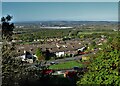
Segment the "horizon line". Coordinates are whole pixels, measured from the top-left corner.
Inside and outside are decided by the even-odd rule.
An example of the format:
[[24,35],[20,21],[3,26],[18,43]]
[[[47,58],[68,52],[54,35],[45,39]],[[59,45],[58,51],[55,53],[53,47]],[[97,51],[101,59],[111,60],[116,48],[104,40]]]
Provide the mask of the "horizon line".
[[99,21],[97,22],[102,21],[104,21],[102,22],[107,21],[112,21],[110,22],[114,21],[118,22],[120,20],[31,20],[29,21],[13,21],[16,22],[37,22],[48,21],[52,21],[50,22],[55,21],[92,21],[90,22]]

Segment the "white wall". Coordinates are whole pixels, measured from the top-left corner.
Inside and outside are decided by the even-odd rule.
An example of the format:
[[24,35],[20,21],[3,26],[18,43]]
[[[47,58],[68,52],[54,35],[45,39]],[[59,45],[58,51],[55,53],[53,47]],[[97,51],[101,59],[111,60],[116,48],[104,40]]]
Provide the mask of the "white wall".
[[65,52],[57,52],[55,53],[57,57],[60,57],[65,55]]

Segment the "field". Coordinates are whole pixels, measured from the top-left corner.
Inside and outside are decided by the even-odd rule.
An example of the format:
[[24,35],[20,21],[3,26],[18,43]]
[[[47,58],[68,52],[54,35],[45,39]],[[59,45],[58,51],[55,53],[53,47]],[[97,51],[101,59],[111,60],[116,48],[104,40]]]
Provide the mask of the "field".
[[83,67],[83,65],[75,61],[71,61],[63,63],[62,63],[50,66],[49,68],[52,69],[67,69],[72,68],[76,66],[81,67]]

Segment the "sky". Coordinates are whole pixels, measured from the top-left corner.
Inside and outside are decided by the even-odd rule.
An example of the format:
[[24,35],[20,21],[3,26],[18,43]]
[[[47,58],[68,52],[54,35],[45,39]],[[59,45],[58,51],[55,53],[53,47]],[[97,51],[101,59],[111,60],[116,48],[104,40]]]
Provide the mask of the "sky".
[[14,19],[12,20],[16,22],[23,21],[47,21],[56,20],[79,21],[117,21],[118,19],[118,3],[116,2],[2,2],[2,16],[4,16],[8,14],[12,15]]
[[1,0],[4,2],[34,2],[32,1],[37,2],[119,2],[119,0]]
[[0,1],[0,18],[2,15],[2,3]]

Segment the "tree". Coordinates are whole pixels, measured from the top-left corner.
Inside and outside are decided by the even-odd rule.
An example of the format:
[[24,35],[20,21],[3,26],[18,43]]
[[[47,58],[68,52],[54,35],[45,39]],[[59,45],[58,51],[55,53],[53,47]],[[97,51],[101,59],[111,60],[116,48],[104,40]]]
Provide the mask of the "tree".
[[37,58],[39,61],[44,60],[44,57],[42,53],[41,49],[38,48],[36,51],[36,54]]
[[39,74],[40,76],[40,71],[36,70],[38,69],[34,67],[32,69],[30,66],[24,65],[22,64],[21,59],[15,58],[15,54],[14,56],[15,52],[16,54],[14,44],[11,42],[12,38],[12,32],[14,28],[14,26],[13,26],[14,24],[10,24],[9,22],[12,18],[12,17],[8,15],[7,17],[3,17],[1,18],[2,26],[2,42],[3,40],[2,49],[2,86],[30,86],[28,85],[30,82],[31,79],[33,81],[31,82],[36,81],[38,80],[38,76],[35,76]]
[[[99,52],[99,53],[96,57],[88,67],[89,71],[83,76],[84,77],[80,79],[77,83],[78,86],[82,84],[107,84],[114,85],[112,86],[118,85],[120,84],[120,80],[118,79],[120,78],[119,74],[120,76],[119,72],[119,68],[118,64],[120,63],[119,59],[120,55],[119,49],[116,47],[117,46],[119,45],[117,45],[114,47],[111,47],[115,45],[113,43],[114,41],[116,45],[117,44],[118,44],[119,40],[118,42],[117,39],[115,40],[111,43],[107,44],[109,45],[105,47],[106,48],[102,50],[104,51]],[[118,37],[119,36],[115,37],[118,38]]]
[[9,21],[11,21],[12,17],[13,16],[7,15],[6,17],[2,17],[1,19],[2,25],[2,39],[6,39],[7,41],[11,41],[12,40],[12,36],[14,27],[14,23],[10,23]]
[[49,60],[51,55],[49,49],[46,49],[45,56],[45,60]]
[[11,23],[10,22],[12,18],[12,16],[8,15],[6,17],[2,17],[1,19],[2,25],[2,39],[3,43],[2,50],[2,86],[18,86],[18,81],[19,81],[21,77],[20,77],[22,72],[23,72],[24,67],[22,65],[20,59],[16,59],[14,56],[15,52],[15,47],[13,43],[11,42],[12,38],[13,31],[14,27],[14,25],[15,24]]

